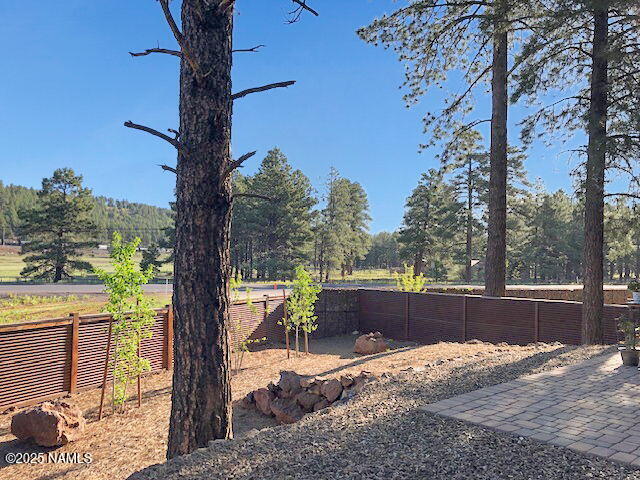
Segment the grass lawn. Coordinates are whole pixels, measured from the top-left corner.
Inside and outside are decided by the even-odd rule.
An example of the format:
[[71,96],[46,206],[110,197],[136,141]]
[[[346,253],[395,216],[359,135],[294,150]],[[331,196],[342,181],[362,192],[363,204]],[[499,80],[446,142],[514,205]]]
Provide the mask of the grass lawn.
[[[22,255],[13,253],[8,253],[4,254],[0,254],[0,280],[12,280],[20,276],[20,271],[24,268],[25,264],[23,260],[26,255]],[[110,259],[106,253],[83,255],[80,259],[88,262],[95,267],[109,271],[114,270],[110,263]],[[164,264],[161,269],[161,275],[172,275],[172,264]],[[142,259],[142,255],[139,251],[134,257],[135,261],[139,263]]]
[[[74,295],[54,296],[12,295],[0,299],[0,324],[17,323],[29,321],[64,317],[73,312],[84,314],[101,313],[107,300],[106,295]],[[158,308],[171,303],[171,296],[163,294],[153,294],[147,296],[151,299],[153,308]]]

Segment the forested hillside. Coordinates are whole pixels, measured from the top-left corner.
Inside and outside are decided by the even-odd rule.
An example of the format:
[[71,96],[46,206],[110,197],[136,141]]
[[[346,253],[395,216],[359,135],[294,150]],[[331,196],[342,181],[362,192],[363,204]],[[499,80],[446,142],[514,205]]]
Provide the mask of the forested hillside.
[[[126,239],[135,236],[141,237],[143,246],[160,242],[165,236],[165,229],[173,223],[171,210],[148,205],[103,197],[94,197],[94,206],[90,218],[98,226],[98,235],[95,239],[100,243],[108,243],[113,231],[120,231]],[[33,208],[37,201],[37,189],[13,185],[4,185],[0,180],[0,237],[8,241],[23,241],[21,230],[21,212]]]

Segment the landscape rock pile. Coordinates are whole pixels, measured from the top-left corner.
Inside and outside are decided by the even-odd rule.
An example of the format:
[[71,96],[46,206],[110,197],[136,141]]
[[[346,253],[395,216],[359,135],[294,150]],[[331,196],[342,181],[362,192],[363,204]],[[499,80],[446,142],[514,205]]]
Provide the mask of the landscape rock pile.
[[388,345],[380,332],[376,332],[359,336],[356,340],[354,348],[354,352],[364,355],[369,355],[384,352],[388,349]]
[[274,417],[279,424],[289,424],[297,422],[307,413],[319,411],[337,402],[346,401],[360,391],[365,384],[375,378],[370,372],[363,371],[357,376],[346,374],[336,378],[311,377],[300,375],[293,371],[281,371],[277,384],[272,382],[265,388],[261,388],[251,392],[242,400],[242,407],[249,409],[255,409],[265,415]]
[[63,401],[56,402],[46,402],[18,413],[11,418],[11,432],[20,440],[26,441],[31,440],[38,445],[47,447],[62,446],[81,437],[86,423],[79,408]]

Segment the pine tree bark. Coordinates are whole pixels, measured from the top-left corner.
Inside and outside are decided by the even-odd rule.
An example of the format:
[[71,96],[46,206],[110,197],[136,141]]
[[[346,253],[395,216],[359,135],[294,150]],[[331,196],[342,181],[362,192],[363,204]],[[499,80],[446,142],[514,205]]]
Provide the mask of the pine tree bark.
[[414,260],[413,273],[414,277],[418,276],[422,273],[423,267],[425,251],[423,247],[420,247],[416,253]]
[[230,375],[230,353],[227,332],[229,316],[229,246],[231,199],[231,185],[224,173],[229,164],[232,103],[231,92],[232,13],[219,11],[217,2],[204,3],[193,0],[182,0],[182,34],[191,59],[197,67],[198,73],[194,72],[187,55],[182,55],[180,78],[180,148],[178,153],[176,194],[177,198],[175,261],[175,279],[173,300],[175,310],[173,391],[167,457],[172,458],[206,446],[211,439],[230,438],[232,434]]
[[488,213],[488,236],[485,265],[485,289],[484,294],[488,296],[503,296],[505,292],[506,262],[506,196],[507,174],[507,109],[508,103],[507,80],[507,57],[508,39],[503,24],[506,19],[507,6],[504,0],[496,6],[495,32],[493,39],[492,94],[491,140],[490,151],[490,171]]
[[466,282],[470,284],[472,280],[472,272],[471,268],[472,256],[472,239],[473,217],[473,193],[472,170],[472,161],[470,156],[468,164],[467,181],[467,208],[466,241],[466,257],[465,276]]
[[585,214],[583,264],[583,282],[582,341],[586,344],[598,344],[603,343],[602,317],[604,300],[603,285],[603,272],[604,254],[603,250],[604,234],[604,193],[606,150],[608,95],[607,97],[608,8],[605,2],[594,2],[594,24],[592,48],[592,66],[590,92],[590,104],[588,116],[588,141],[585,188]]

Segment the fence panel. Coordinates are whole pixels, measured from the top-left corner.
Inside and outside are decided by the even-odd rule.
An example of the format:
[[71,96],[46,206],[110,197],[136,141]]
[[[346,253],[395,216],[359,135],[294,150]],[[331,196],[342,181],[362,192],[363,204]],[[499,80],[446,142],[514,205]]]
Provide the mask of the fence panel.
[[0,406],[6,406],[14,404],[23,404],[47,396],[68,391],[70,387],[70,364],[71,324],[64,324],[37,329],[29,329],[0,332]]
[[581,343],[581,318],[582,304],[578,302],[548,301],[539,301],[539,341],[549,343],[557,341],[563,343],[576,345]]
[[405,295],[399,292],[385,291],[361,290],[359,296],[359,310],[360,330],[365,333],[379,331],[385,336],[399,339],[404,338],[405,332]]
[[441,341],[458,342],[463,341],[463,321],[465,296],[459,295],[410,293],[412,294],[401,294],[408,296],[409,312],[408,338],[421,343],[429,344]]
[[535,341],[535,302],[527,300],[472,296],[467,296],[467,339],[477,339],[494,343],[504,342],[516,344],[527,344]]

